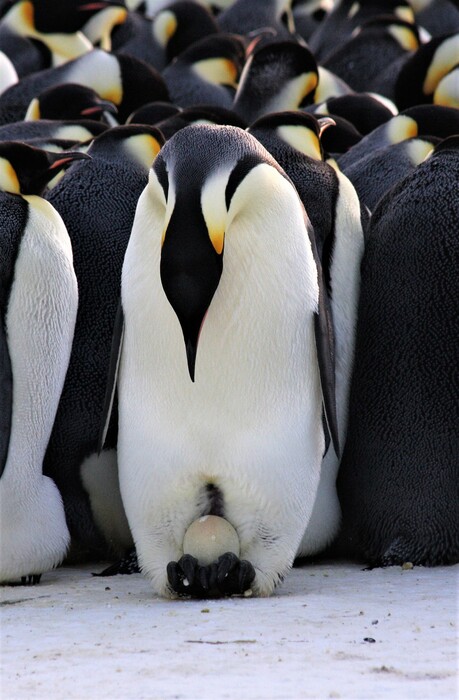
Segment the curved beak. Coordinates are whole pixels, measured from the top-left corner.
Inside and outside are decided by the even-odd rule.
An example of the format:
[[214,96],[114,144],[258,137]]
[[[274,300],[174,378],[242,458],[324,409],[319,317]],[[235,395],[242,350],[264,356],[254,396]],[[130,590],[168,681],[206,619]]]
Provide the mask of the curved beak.
[[175,207],[166,230],[161,253],[160,272],[162,285],[168,300],[176,314],[182,329],[190,378],[194,383],[197,350],[200,333],[206,314],[218,285],[222,271],[222,253],[216,250],[202,214],[198,198],[193,199],[187,195],[189,207],[182,201],[180,206]]

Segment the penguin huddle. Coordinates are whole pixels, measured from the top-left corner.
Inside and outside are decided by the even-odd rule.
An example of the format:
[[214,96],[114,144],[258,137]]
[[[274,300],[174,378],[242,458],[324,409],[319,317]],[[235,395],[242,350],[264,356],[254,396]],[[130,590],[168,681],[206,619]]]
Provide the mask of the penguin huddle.
[[[141,570],[159,596],[271,595],[296,560],[320,555],[352,557],[370,566],[451,564],[459,562],[459,195],[459,9],[450,0],[380,2],[264,0],[146,2],[58,0],[10,0],[0,7],[0,583],[38,583],[41,575],[65,561],[117,561],[105,574]],[[193,527],[209,516],[229,527],[236,545],[226,540],[209,561],[196,553],[212,543],[202,540],[194,553],[185,544]]]

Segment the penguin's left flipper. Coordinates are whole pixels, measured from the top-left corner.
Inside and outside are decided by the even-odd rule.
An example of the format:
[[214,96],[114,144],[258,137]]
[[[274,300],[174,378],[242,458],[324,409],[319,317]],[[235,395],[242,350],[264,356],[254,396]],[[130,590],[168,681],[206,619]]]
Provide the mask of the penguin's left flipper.
[[167,574],[170,587],[177,595],[203,599],[211,597],[219,597],[244,594],[250,587],[255,577],[255,570],[251,563],[245,560],[241,560],[234,554],[229,552],[220,556],[218,560],[207,566],[199,565],[198,561],[190,555],[185,555],[177,562],[171,561],[167,567]]
[[140,573],[140,569],[137,557],[136,548],[131,548],[122,559],[109,566],[99,573],[93,573],[92,576],[103,577],[114,576],[119,574],[128,575],[136,573]]
[[120,299],[115,318],[112,340],[110,361],[109,365],[102,418],[97,448],[99,456],[103,449],[110,422],[116,390],[117,378],[121,353],[124,330],[124,316]]
[[316,345],[323,402],[325,435],[326,443],[326,452],[328,448],[329,439],[331,438],[336,455],[340,457],[340,451],[336,405],[335,356],[333,326],[330,301],[328,295],[322,272],[322,268],[318,254],[315,235],[311,223],[307,219],[306,226],[314,258],[317,266],[319,291],[318,310],[314,318]]
[[0,319],[0,478],[5,468],[8,452],[11,428],[13,379],[5,329],[1,317]]

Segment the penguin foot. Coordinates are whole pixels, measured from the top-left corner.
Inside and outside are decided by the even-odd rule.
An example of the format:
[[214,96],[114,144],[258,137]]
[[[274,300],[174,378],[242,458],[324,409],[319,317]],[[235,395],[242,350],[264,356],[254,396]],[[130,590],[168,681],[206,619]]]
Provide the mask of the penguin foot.
[[40,582],[42,574],[32,574],[34,575],[22,576],[21,579],[21,585],[25,586],[28,585],[38,585]]
[[245,560],[241,560],[234,554],[229,552],[220,556],[218,560],[207,566],[199,565],[198,560],[190,555],[185,555],[177,562],[172,561],[167,566],[167,574],[170,587],[180,596],[199,598],[220,597],[242,594],[249,589],[251,584],[255,577],[255,570],[251,563]]
[[119,574],[128,575],[136,573],[140,573],[140,569],[135,548],[131,548],[123,558],[108,567],[99,573],[93,573],[92,575],[101,577],[114,576]]

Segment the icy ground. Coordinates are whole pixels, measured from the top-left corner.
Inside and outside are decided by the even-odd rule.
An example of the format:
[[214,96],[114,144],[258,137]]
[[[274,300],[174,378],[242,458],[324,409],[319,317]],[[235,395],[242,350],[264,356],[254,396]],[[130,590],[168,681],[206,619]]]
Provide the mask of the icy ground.
[[364,571],[359,565],[344,563],[323,563],[294,569],[273,597],[267,599],[243,598],[201,601],[168,601],[152,596],[148,581],[140,575],[96,578],[90,574],[101,567],[66,567],[44,575],[39,587],[1,587],[1,699],[92,700],[118,699],[153,700],[289,700],[335,698],[374,700],[385,698],[397,700],[425,698],[454,700],[458,694],[458,599],[459,567],[399,569]]

